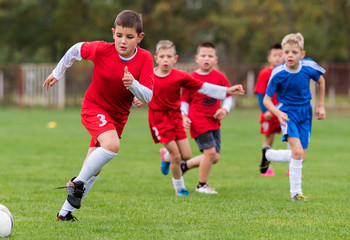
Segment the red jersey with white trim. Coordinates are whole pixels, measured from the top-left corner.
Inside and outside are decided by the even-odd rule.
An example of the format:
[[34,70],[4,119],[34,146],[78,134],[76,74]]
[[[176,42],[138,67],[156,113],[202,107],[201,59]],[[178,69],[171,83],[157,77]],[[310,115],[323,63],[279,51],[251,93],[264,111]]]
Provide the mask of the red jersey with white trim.
[[199,90],[202,86],[203,82],[195,78],[188,73],[184,71],[176,69],[172,69],[168,75],[164,76],[158,76],[156,73],[154,76],[154,85],[153,96],[152,100],[148,104],[151,109],[159,111],[180,110],[181,104],[180,97],[181,91],[180,93],[181,88],[187,88],[195,92]]
[[81,54],[82,58],[91,60],[94,64],[92,80],[91,84],[87,90],[84,97],[82,108],[98,107],[109,113],[111,117],[122,123],[126,123],[134,97],[133,93],[124,87],[122,79],[124,75],[124,70],[127,65],[129,73],[131,73],[135,80],[138,80],[140,84],[152,90],[153,90],[153,61],[152,54],[148,51],[137,47],[137,52],[133,57],[133,58],[127,61],[122,60],[116,50],[114,43],[109,43],[102,41],[96,41],[92,42],[85,42],[81,48]]
[[[220,120],[214,118],[213,116],[216,112],[221,106],[221,101],[217,99],[210,97],[195,91],[192,91],[189,89],[184,88],[182,93],[181,100],[185,102],[189,103],[189,110],[188,115],[192,122],[190,129],[191,138],[195,138],[204,133],[210,130],[216,130],[220,129],[221,124]],[[226,87],[230,87],[229,81],[224,74],[214,68],[209,74],[200,74],[195,71],[190,74],[204,83],[205,82]]]
[[[265,95],[268,83],[273,69],[274,68],[268,67],[266,68],[265,68],[259,73],[257,81],[255,88],[255,93],[260,93]],[[276,105],[278,102],[277,98],[275,93],[271,99],[274,105]]]

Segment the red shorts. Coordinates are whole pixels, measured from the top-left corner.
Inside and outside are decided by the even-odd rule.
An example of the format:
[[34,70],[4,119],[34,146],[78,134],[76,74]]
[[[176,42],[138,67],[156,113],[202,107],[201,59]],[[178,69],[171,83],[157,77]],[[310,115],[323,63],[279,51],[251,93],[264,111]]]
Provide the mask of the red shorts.
[[99,146],[99,144],[97,140],[97,137],[104,132],[111,130],[116,130],[120,139],[120,135],[122,132],[125,124],[116,122],[107,112],[99,108],[84,108],[81,112],[81,121],[84,126],[88,131],[90,134],[92,138],[91,137],[90,147],[95,147]]
[[156,111],[149,108],[149,114],[148,118],[149,120],[149,124],[152,136],[155,143],[160,143],[165,144],[171,142],[169,141],[186,139],[187,137],[185,130],[183,126],[183,122],[181,112],[177,110],[161,111]]
[[281,132],[280,123],[277,117],[273,115],[273,117],[269,120],[265,120],[262,113],[261,112],[260,120],[261,126],[260,133],[264,135],[275,134],[275,133],[279,133]]

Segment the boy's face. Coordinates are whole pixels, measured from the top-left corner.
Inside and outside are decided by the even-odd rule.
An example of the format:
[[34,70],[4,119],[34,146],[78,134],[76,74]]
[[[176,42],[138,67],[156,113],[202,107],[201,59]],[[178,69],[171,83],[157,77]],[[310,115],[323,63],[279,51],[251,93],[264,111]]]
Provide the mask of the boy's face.
[[216,50],[212,48],[206,47],[200,47],[198,52],[195,58],[197,63],[199,67],[199,71],[202,72],[210,72],[218,61],[218,57],[216,55]]
[[267,58],[268,61],[271,66],[274,67],[283,63],[282,53],[282,49],[271,49],[269,54]]
[[305,57],[305,51],[301,50],[299,46],[296,44],[292,44],[286,43],[282,48],[283,58],[286,64],[286,66],[290,69],[297,69],[299,66],[299,60]]
[[173,65],[177,62],[178,56],[179,55],[176,55],[173,49],[169,48],[160,48],[156,56],[154,56],[156,63],[159,65],[158,70],[159,71],[158,73],[162,75],[169,73],[173,67]]
[[115,47],[119,55],[125,58],[129,58],[130,57],[134,54],[137,44],[140,43],[144,36],[144,33],[137,34],[136,29],[134,28],[129,28],[120,26],[116,26],[114,30],[114,28],[112,28],[113,38],[115,41]]

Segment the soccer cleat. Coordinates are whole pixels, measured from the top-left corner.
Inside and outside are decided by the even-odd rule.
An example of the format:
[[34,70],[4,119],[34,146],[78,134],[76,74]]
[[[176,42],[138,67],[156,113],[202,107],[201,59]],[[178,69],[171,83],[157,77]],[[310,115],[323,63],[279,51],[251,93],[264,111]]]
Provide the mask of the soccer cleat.
[[175,192],[177,197],[188,196],[189,194],[188,190],[184,188],[180,189],[182,190],[178,190]]
[[202,187],[198,187],[196,188],[196,192],[200,193],[211,194],[215,194],[219,193],[215,191],[215,188],[208,187],[210,186],[207,184],[203,185]]
[[161,163],[160,168],[163,175],[168,175],[170,166],[170,161],[167,161],[164,155],[168,152],[167,151],[166,148],[161,148],[159,151],[161,158]]
[[271,168],[269,168],[264,174],[260,174],[265,177],[270,177],[275,176],[274,170]]
[[81,200],[85,189],[84,188],[84,184],[82,181],[78,181],[74,182],[72,181],[76,178],[74,177],[66,184],[67,192],[67,200],[70,204],[72,206],[77,209],[79,209],[81,205]]
[[65,216],[60,216],[58,212],[56,220],[59,221],[77,221],[79,220],[70,213],[72,212],[67,212],[69,213]]
[[262,158],[259,168],[260,166],[260,171],[262,174],[266,173],[270,164],[270,160],[269,162],[266,158],[266,152],[268,149],[272,149],[268,146],[267,146],[262,149]]
[[293,196],[292,199],[294,201],[307,201],[307,197],[302,195],[303,194],[297,194]]

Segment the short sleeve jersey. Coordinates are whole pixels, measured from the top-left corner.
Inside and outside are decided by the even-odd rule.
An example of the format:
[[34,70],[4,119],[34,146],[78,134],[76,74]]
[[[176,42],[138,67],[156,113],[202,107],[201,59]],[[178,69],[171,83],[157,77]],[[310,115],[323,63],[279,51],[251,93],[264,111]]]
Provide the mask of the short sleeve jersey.
[[[256,85],[254,91],[255,93],[259,93],[265,95],[268,83],[272,72],[273,68],[269,67],[266,67],[259,73]],[[271,100],[275,106],[278,102],[275,94],[274,94]]]
[[122,60],[115,48],[115,44],[102,41],[96,41],[94,42],[85,42],[81,48],[81,54],[82,58],[91,60],[94,64],[93,74],[91,83],[85,94],[83,102],[82,108],[98,107],[104,110],[110,114],[112,118],[117,119],[119,122],[126,123],[130,110],[134,96],[133,93],[124,87],[122,79],[124,75],[124,68],[128,66],[128,70],[136,80],[138,80],[140,84],[152,90],[153,90],[153,59],[150,52],[137,47],[137,51],[133,58],[127,61]]
[[[191,137],[194,138],[210,130],[217,130],[220,128],[221,124],[220,120],[214,118],[213,116],[220,107],[221,101],[219,100],[194,91],[189,89],[183,89],[183,92],[181,98],[182,101],[189,103],[189,111],[188,115],[192,122],[190,130]],[[196,71],[192,72],[192,76],[200,80],[204,83],[205,82],[226,87],[230,87],[229,81],[224,74],[217,70],[213,69],[210,73],[205,75],[197,73]]]
[[310,79],[313,79],[314,81],[318,81],[321,75],[327,72],[315,62],[311,59],[301,59],[299,63],[298,69],[292,70],[288,69],[285,63],[274,68],[271,75],[266,92],[266,94],[271,98],[276,91],[277,100],[281,103],[294,106],[309,104],[312,97],[310,90]]
[[182,70],[172,69],[170,73],[164,76],[160,76],[156,74],[154,76],[154,85],[153,96],[152,100],[148,104],[151,109],[159,111],[176,110],[180,110],[181,102],[180,100],[181,88],[186,88],[195,91],[199,90],[202,86],[203,82],[195,78],[188,73]]

